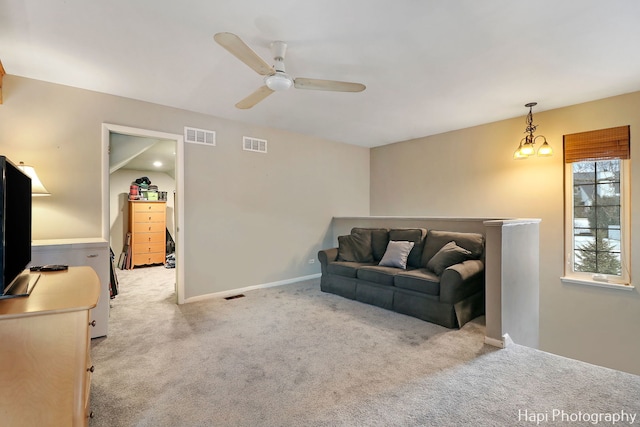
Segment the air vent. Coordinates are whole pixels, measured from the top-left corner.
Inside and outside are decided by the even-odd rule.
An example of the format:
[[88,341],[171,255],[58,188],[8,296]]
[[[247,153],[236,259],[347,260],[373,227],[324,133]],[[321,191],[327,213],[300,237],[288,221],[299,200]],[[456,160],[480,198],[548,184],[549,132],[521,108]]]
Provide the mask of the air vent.
[[190,143],[194,143],[212,146],[216,146],[215,135],[215,131],[206,130],[194,128],[186,127],[184,129],[184,137],[186,142]]
[[243,149],[247,151],[259,152],[262,153],[267,153],[267,140],[259,139],[251,137],[243,136]]
[[237,294],[239,295],[235,295],[223,298],[226,300],[231,300],[239,298],[242,298],[246,296],[243,294]]

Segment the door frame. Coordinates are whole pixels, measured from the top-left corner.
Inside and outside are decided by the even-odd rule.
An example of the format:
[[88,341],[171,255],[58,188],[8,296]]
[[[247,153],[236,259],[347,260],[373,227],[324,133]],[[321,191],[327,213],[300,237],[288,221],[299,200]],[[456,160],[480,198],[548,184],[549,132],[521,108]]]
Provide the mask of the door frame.
[[111,133],[115,133],[139,137],[146,137],[160,139],[174,140],[176,144],[175,178],[176,190],[174,211],[176,218],[176,229],[175,234],[176,252],[176,282],[175,287],[177,304],[183,304],[185,299],[184,282],[184,227],[184,140],[183,135],[167,133],[106,123],[102,123],[102,236],[108,243],[110,239],[110,183],[109,150],[110,137]]

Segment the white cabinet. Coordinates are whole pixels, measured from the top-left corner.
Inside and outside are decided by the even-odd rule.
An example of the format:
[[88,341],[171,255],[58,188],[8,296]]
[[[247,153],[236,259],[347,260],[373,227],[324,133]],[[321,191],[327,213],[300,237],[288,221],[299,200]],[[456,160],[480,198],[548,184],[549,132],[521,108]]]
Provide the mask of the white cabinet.
[[97,306],[90,311],[91,320],[95,320],[96,324],[91,330],[91,338],[107,336],[110,301],[110,261],[109,245],[106,240],[99,238],[81,238],[79,239],[68,239],[34,240],[32,244],[32,260],[30,265],[63,264],[71,266],[91,266],[96,272],[100,281],[100,294]]

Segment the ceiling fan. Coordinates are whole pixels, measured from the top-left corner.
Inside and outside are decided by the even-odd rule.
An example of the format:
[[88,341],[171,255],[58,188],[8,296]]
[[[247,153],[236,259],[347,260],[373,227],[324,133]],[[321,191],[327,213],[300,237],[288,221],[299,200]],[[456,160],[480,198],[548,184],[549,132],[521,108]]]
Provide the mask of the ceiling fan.
[[286,90],[293,86],[298,89],[347,92],[361,92],[367,87],[363,84],[330,80],[303,78],[293,78],[285,72],[284,60],[287,44],[281,41],[276,41],[271,44],[272,51],[275,63],[273,67],[266,62],[236,35],[228,32],[222,32],[214,35],[215,41],[259,74],[265,76],[264,85],[235,105],[238,109],[247,109],[252,107],[274,92]]

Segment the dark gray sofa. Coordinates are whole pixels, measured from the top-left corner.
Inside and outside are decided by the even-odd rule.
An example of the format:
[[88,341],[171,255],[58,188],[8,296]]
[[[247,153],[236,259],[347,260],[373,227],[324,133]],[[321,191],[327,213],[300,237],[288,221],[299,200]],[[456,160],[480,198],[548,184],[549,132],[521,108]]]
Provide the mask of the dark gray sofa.
[[[477,316],[484,314],[485,277],[484,270],[484,238],[481,234],[407,228],[390,229],[357,227],[352,229],[350,235],[338,237],[339,247],[319,251],[318,256],[321,266],[321,290],[415,317],[450,328],[458,328]],[[406,266],[402,269],[402,262],[406,258]]]

